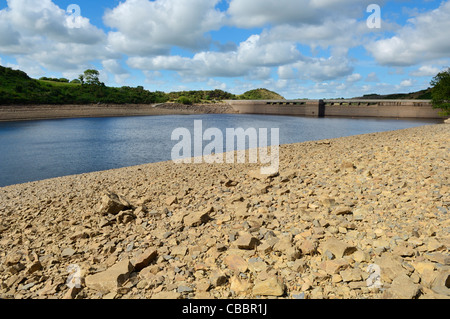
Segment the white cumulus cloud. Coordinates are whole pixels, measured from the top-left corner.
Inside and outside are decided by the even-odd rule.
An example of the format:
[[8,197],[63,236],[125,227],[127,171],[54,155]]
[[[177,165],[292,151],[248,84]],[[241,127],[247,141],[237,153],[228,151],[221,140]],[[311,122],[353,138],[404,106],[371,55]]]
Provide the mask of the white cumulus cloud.
[[18,64],[14,66],[34,74],[43,73],[43,68],[56,71],[81,70],[90,65],[91,61],[115,55],[106,48],[106,34],[100,29],[91,24],[88,19],[80,16],[75,19],[63,9],[59,7],[50,0],[35,1],[31,0],[7,0],[7,8],[0,10],[0,54],[9,55],[15,57]]
[[409,20],[409,23],[400,29],[397,34],[389,38],[376,41],[366,46],[366,48],[375,58],[380,64],[390,66],[410,66],[441,58],[448,58],[450,55],[450,42],[448,39],[448,33],[444,30],[450,30],[450,1],[446,1],[441,4],[439,8],[431,11],[420,14]]
[[129,55],[153,55],[168,54],[172,46],[176,46],[191,49],[206,48],[212,40],[205,34],[221,27],[225,14],[215,9],[218,0],[158,0],[154,1],[144,0],[126,0],[113,9],[106,12],[103,19],[105,24],[115,30],[108,34],[109,45],[116,50]]

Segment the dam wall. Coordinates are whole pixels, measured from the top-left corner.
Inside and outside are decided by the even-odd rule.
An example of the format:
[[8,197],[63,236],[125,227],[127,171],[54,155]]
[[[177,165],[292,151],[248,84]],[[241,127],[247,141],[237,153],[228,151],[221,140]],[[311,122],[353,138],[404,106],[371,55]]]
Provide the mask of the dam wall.
[[243,114],[255,114],[278,115],[286,115],[307,116],[318,117],[325,116],[319,111],[323,108],[322,101],[316,100],[273,100],[267,101],[245,100],[241,100],[237,101],[227,101],[233,108],[236,111]]
[[259,101],[255,100],[230,100],[226,102],[232,106],[235,111],[244,114],[290,115],[297,116],[326,117],[372,117],[395,118],[417,118],[438,119],[442,118],[439,114],[440,109],[434,109],[430,100],[263,100]]

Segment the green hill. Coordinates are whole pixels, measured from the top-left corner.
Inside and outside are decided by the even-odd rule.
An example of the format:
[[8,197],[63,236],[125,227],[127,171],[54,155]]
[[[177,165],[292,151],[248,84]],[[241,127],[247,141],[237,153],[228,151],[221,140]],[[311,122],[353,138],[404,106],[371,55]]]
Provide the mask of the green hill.
[[254,90],[248,91],[238,97],[238,99],[247,100],[284,100],[285,98],[275,92],[262,88]]
[[42,77],[39,80],[30,78],[26,73],[22,71],[0,66],[0,105],[35,104],[95,104],[99,103],[118,104],[143,104],[162,103],[170,101],[187,104],[198,103],[209,103],[224,100],[241,99],[250,100],[285,100],[282,96],[266,89],[258,89],[249,91],[239,96],[220,90],[209,90],[173,92],[169,93],[159,92],[151,92],[144,89],[141,85],[135,88],[126,86],[119,88],[106,86],[102,83],[92,84],[82,84],[77,79],[73,80]]
[[168,98],[164,92],[152,92],[145,90],[141,87],[134,88],[125,86],[120,88],[107,87],[103,84],[99,85],[83,85],[75,83],[47,80],[38,80],[30,78],[25,72],[0,66],[0,105],[31,104],[94,104],[99,103],[122,104],[148,104],[166,102]]

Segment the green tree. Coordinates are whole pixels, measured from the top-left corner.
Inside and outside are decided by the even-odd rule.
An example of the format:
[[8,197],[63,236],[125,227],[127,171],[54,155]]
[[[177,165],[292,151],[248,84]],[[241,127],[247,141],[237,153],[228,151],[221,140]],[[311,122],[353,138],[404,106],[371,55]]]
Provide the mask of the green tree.
[[99,79],[100,74],[99,71],[93,69],[89,69],[85,71],[84,70],[84,74],[79,76],[79,80],[83,83],[90,85],[100,85],[102,84]]
[[432,97],[432,101],[433,107],[443,109],[443,115],[450,115],[450,67],[446,70],[441,72],[435,76],[431,82],[432,87],[432,91],[431,93]]
[[78,79],[83,86],[84,83],[84,75],[80,74],[78,77]]

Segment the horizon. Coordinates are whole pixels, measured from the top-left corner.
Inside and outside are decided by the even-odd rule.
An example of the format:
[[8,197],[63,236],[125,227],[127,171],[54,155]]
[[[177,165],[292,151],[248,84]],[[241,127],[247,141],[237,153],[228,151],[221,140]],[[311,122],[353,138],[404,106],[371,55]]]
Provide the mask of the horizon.
[[444,32],[450,28],[450,1],[347,1],[318,0],[307,1],[280,0],[276,7],[270,0],[155,0],[98,1],[74,0],[43,0],[38,3],[30,0],[0,0],[0,65],[24,71],[32,78],[49,77],[74,79],[85,70],[92,68],[100,71],[100,80],[110,87],[141,86],[150,91],[172,92],[219,89],[237,95],[253,89],[264,88],[278,93],[287,99],[307,98],[312,99],[348,98],[374,94],[384,95],[417,92],[428,88],[433,77],[450,65],[450,45]]

